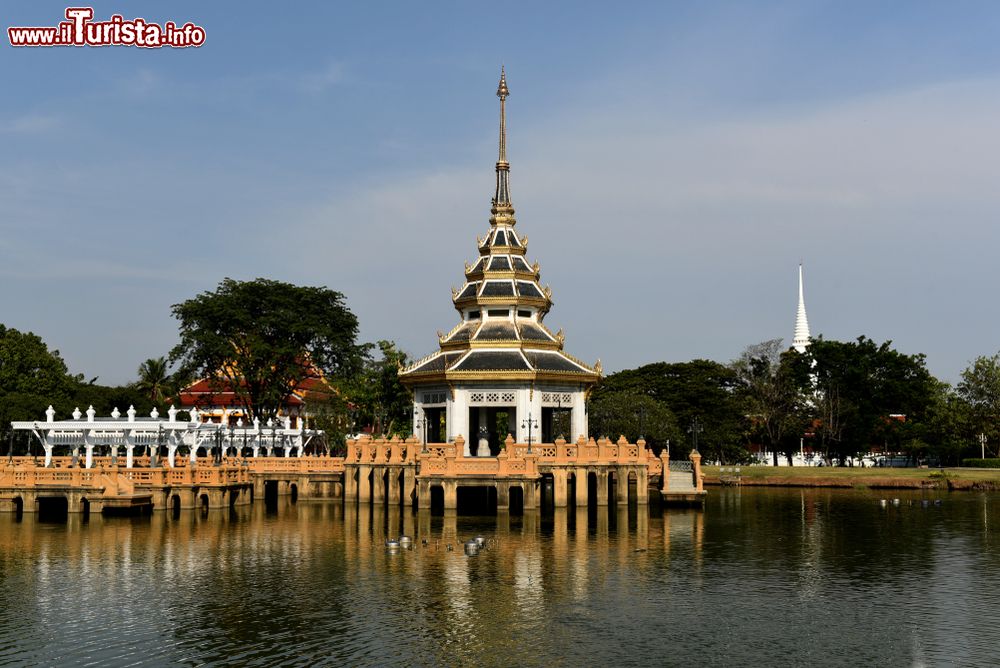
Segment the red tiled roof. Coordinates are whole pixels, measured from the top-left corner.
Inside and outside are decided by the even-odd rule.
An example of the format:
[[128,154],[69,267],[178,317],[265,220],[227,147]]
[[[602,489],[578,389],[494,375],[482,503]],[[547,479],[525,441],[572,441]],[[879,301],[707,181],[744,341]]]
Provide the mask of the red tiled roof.
[[[188,406],[243,407],[242,402],[237,394],[230,389],[231,385],[228,379],[220,378],[213,379],[202,378],[182,389],[179,393],[180,405]],[[301,406],[310,398],[320,400],[336,393],[318,370],[310,368],[312,374],[301,381],[285,402],[287,406]],[[245,384],[241,378],[240,385]]]

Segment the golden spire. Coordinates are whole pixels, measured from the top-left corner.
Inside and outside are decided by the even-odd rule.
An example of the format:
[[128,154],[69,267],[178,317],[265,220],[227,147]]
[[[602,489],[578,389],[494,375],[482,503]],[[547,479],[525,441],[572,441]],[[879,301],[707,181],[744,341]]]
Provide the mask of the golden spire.
[[507,160],[505,100],[510,95],[505,76],[505,70],[502,65],[501,76],[496,94],[500,99],[500,119],[499,152],[496,168],[497,180],[491,222],[498,221],[498,216],[510,224],[514,224],[513,215],[514,211],[510,201],[509,180],[509,164]]
[[505,110],[505,99],[509,94],[509,90],[506,83],[504,67],[502,65],[501,76],[496,95],[500,98],[501,111],[500,122],[499,155],[498,162],[507,165],[506,148],[506,133]]

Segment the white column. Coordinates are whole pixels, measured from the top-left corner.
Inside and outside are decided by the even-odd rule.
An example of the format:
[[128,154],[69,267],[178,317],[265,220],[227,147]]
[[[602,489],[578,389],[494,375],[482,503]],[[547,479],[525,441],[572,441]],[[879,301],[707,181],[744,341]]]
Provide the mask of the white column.
[[588,417],[586,413],[585,396],[584,391],[577,389],[572,394],[571,434],[567,434],[566,437],[569,442],[574,442],[582,435],[586,438],[588,435]]
[[47,432],[43,432],[43,450],[45,454],[45,465],[46,467],[50,466],[53,454],[53,450],[55,442],[54,432],[51,430]]
[[178,446],[177,432],[171,431],[168,438],[168,452],[167,459],[169,468],[174,468],[175,464],[175,457]]
[[447,418],[448,426],[448,441],[453,442],[461,434],[465,441],[464,456],[470,456],[470,445],[471,439],[469,425],[469,391],[465,389],[454,389],[454,401],[448,400],[448,414]]
[[125,443],[126,451],[126,468],[130,469],[133,468],[133,457],[135,444],[133,435],[131,430],[125,430],[124,434],[126,445]]
[[85,467],[89,469],[93,467],[93,451],[95,444],[91,436],[91,430],[83,430],[83,436],[86,454],[86,460]]

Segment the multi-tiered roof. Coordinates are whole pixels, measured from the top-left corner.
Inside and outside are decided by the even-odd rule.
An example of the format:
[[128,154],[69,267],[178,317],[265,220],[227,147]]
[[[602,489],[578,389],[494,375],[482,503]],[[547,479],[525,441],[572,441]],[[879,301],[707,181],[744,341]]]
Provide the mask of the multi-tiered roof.
[[542,322],[552,305],[551,289],[541,287],[539,265],[527,262],[526,255],[528,238],[515,231],[516,221],[510,195],[506,140],[505,100],[509,94],[504,71],[496,94],[500,99],[500,123],[499,156],[496,166],[496,188],[491,209],[490,228],[485,237],[478,239],[479,258],[470,266],[467,262],[463,287],[453,291],[453,304],[463,320],[448,333],[439,337],[440,350],[400,372],[401,379],[410,384],[460,379],[546,379],[588,383],[596,382],[600,372],[600,363],[592,367],[564,353],[562,332],[553,333]]

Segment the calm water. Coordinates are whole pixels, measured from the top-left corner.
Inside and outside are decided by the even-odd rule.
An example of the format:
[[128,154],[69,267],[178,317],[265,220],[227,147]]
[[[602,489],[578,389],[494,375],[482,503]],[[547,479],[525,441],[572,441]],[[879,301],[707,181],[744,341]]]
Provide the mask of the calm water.
[[[72,518],[58,524],[0,515],[0,664],[7,665],[477,665],[686,665],[988,666],[1000,663],[1000,494],[912,494],[819,490],[752,490],[712,490],[705,511],[559,513],[552,517],[460,518],[287,502],[270,514],[260,504],[240,511],[133,519]],[[416,537],[416,549],[387,555],[383,539],[403,532]],[[489,539],[491,550],[465,557],[459,542],[478,533]],[[881,508],[878,499],[900,497],[900,507]]]

